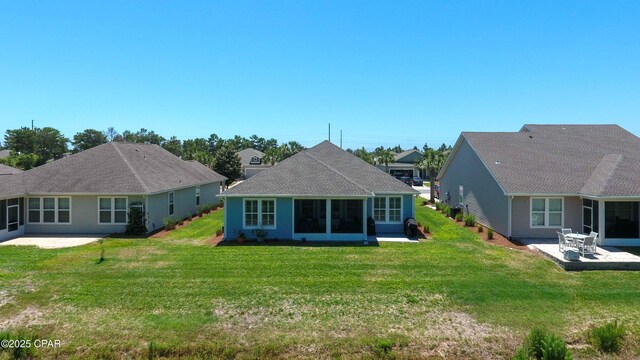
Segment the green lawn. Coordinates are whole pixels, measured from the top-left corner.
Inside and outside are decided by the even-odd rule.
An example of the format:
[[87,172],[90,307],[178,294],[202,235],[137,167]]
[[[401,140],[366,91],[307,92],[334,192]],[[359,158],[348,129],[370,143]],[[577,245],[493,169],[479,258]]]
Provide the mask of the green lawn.
[[207,241],[222,224],[222,210],[199,219],[162,239],[108,239],[104,242],[106,261],[99,264],[100,244],[92,244],[71,249],[45,250],[28,247],[0,247],[0,330],[62,341],[61,349],[38,349],[37,355],[77,358],[146,358],[151,347],[158,356],[177,357],[265,358],[374,357],[387,355],[402,357],[509,358],[532,326],[544,326],[563,335],[572,343],[579,358],[599,357],[586,343],[586,331],[589,326],[613,319],[623,320],[632,333],[622,355],[628,359],[640,355],[640,272],[595,272],[567,273],[540,256],[491,245],[435,212],[416,205],[418,221],[431,227],[434,239],[418,244],[382,244],[378,246],[276,246],[214,246]]

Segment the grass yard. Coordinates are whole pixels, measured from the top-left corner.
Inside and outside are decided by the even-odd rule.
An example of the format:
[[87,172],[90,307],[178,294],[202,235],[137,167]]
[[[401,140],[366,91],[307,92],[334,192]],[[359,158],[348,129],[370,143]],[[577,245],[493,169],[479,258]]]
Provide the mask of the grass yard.
[[[433,239],[419,244],[384,243],[379,246],[213,246],[208,240],[222,223],[222,210],[201,218],[161,239],[108,239],[104,242],[106,261],[99,264],[100,244],[92,244],[71,249],[45,250],[29,247],[0,247],[0,331],[63,342],[60,349],[37,349],[37,356],[67,358],[148,358],[149,352],[156,357],[209,358],[360,358],[364,357],[437,358],[510,358],[532,326],[542,326],[564,335],[578,359],[601,357],[586,343],[588,327],[614,319],[622,320],[630,331],[620,358],[640,357],[640,272],[594,272],[568,273],[539,256],[488,244],[439,214],[416,204],[418,221],[431,227]],[[9,352],[0,352],[0,358],[9,358]]]

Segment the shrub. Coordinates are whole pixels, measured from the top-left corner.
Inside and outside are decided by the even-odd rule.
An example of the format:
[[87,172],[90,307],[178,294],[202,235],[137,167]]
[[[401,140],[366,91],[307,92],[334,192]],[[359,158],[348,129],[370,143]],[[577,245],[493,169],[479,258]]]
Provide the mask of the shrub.
[[192,221],[193,216],[191,215],[193,214],[189,214],[187,217],[188,222],[189,221]]
[[430,234],[430,229],[429,225],[425,225],[427,226],[424,226],[424,232],[428,234],[429,232]]
[[554,334],[538,328],[533,328],[525,340],[523,346],[518,349],[513,359],[522,360],[528,359],[545,360],[568,360],[572,359],[572,355],[567,348],[565,341],[560,337]]
[[463,214],[461,213],[457,213],[455,217],[456,222],[461,222],[463,219]]
[[482,233],[484,230],[483,226],[482,225],[478,225],[478,233]]
[[435,205],[435,207],[437,211],[441,211],[442,206],[440,202],[436,202]]
[[219,237],[223,235],[223,233],[221,229],[217,229],[215,235],[216,233],[216,237]]
[[590,332],[590,339],[593,345],[599,350],[603,352],[611,352],[616,353],[620,350],[626,331],[623,325],[618,323],[617,321],[613,321],[601,326],[593,328]]
[[164,226],[165,230],[172,230],[176,228],[176,220],[171,217],[168,217],[164,219]]
[[492,229],[489,228],[487,232],[487,236],[489,240],[492,240],[494,236]]
[[448,217],[452,216],[451,215],[451,208],[450,206],[445,204],[446,205],[442,205],[441,210],[444,215]]
[[428,202],[427,200],[423,200],[422,203],[423,206],[425,206],[429,203]]
[[125,231],[127,235],[139,236],[147,233],[146,220],[145,215],[142,209],[137,207],[132,207],[134,208],[130,208],[127,225]]
[[180,219],[177,221],[177,225],[178,225],[182,226],[184,223],[184,219]]
[[476,223],[475,216],[471,214],[468,214],[464,216],[464,225],[470,227],[475,226]]

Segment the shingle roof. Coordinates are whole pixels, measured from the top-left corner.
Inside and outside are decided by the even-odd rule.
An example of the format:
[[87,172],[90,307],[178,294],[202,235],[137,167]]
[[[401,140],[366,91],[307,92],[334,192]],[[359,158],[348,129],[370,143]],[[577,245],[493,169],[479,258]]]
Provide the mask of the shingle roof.
[[25,194],[26,191],[22,179],[23,172],[11,175],[0,175],[0,197],[7,197],[20,195]]
[[247,148],[242,150],[237,153],[241,160],[241,164],[247,166],[245,165],[250,165],[251,159],[252,157],[256,156],[260,158],[261,159],[266,155],[262,152],[258,150],[251,148]]
[[10,150],[6,150],[6,149],[4,150],[0,150],[0,158],[4,158],[10,156]]
[[26,193],[35,194],[66,193],[109,194],[148,194],[186,187],[227,180],[226,178],[201,164],[182,160],[157,145],[116,142],[110,142],[43,165],[20,174]]
[[2,164],[0,164],[0,175],[8,175],[15,174],[23,172],[22,170],[14,168],[13,167]]
[[487,132],[463,132],[461,136],[468,142],[503,189],[508,194],[578,194],[600,196],[640,196],[640,139],[617,125],[525,125],[520,132],[493,133]]
[[409,155],[413,153],[418,152],[419,154],[419,151],[414,149],[410,149],[399,153],[394,154],[394,161],[396,161],[396,162]]
[[223,193],[219,196],[243,196],[262,195],[285,196],[289,195],[298,196],[370,196],[374,194],[395,193],[415,194],[417,191],[391,176],[343,150],[328,141],[324,141],[316,146],[295,155],[239,184]]

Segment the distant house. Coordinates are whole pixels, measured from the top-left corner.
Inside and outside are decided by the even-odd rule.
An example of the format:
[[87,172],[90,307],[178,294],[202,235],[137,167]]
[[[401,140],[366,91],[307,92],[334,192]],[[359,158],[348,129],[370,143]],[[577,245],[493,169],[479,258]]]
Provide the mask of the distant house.
[[423,159],[423,156],[421,152],[414,149],[403,151],[403,152],[394,154],[394,161],[385,166],[385,164],[377,164],[376,167],[383,171],[388,171],[389,174],[395,177],[406,176],[412,177],[419,176],[425,179],[426,175],[424,170],[418,169],[416,163]]
[[559,228],[571,228],[576,232],[598,232],[601,245],[640,246],[640,139],[617,125],[524,125],[519,132],[462,132],[439,174],[442,199],[454,205],[461,204],[483,224],[511,238],[555,238]]
[[8,150],[4,149],[6,150],[0,150],[0,158],[5,158],[10,156],[10,150]]
[[[18,169],[2,164],[0,164],[0,176],[3,175],[11,175],[20,173],[24,172],[22,170]],[[2,177],[0,177],[0,180],[5,179]]]
[[244,178],[247,179],[270,167],[271,165],[263,161],[265,154],[258,150],[251,148],[240,150],[237,155],[241,158],[241,167],[242,173]]
[[369,217],[374,218],[376,233],[403,233],[403,220],[414,215],[414,196],[419,192],[329,142],[325,141],[307,150],[294,155],[219,195],[225,199],[225,239],[236,239],[241,232],[251,239],[255,229],[267,230],[267,238],[306,240],[367,240],[367,221]]
[[148,230],[152,231],[162,227],[166,217],[182,218],[195,213],[198,204],[213,204],[219,201],[216,197],[225,178],[198,162],[182,160],[157,145],[111,142],[58,160],[27,171],[0,176],[0,241],[26,233],[69,234],[79,233],[90,234],[124,232],[128,219],[128,213],[131,208],[140,208],[146,213]]

